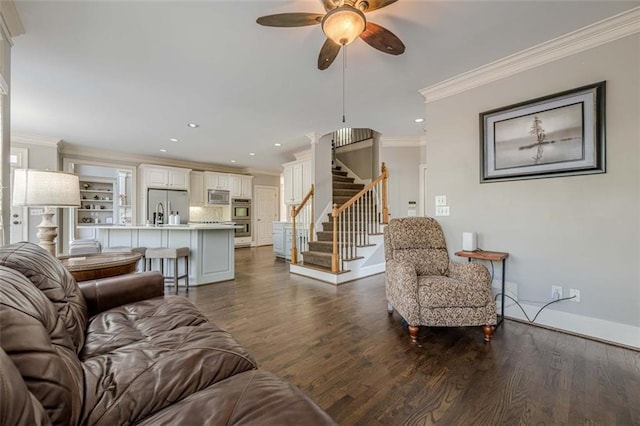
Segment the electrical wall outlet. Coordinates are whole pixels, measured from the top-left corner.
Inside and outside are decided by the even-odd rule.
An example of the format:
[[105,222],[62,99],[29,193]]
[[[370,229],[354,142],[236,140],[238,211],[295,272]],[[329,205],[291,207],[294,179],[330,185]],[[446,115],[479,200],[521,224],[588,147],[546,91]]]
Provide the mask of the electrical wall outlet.
[[437,195],[439,196],[435,196],[435,206],[437,207],[442,206],[446,206],[447,204],[446,195]]
[[435,208],[435,216],[449,216],[450,214],[449,206],[439,206]]
[[580,302],[580,290],[571,288],[573,289],[570,289],[569,297],[574,297],[571,299],[569,299],[573,302]]
[[551,289],[551,297],[553,300],[557,300],[563,298],[563,287],[561,286],[552,286]]

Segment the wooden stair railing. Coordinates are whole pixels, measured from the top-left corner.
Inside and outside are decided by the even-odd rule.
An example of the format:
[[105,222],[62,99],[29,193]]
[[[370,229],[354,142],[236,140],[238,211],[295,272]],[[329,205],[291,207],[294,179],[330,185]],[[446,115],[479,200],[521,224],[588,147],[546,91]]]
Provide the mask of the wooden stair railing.
[[[314,185],[312,184],[310,189],[303,199],[298,207],[291,205],[292,228],[291,263],[296,264],[298,263],[297,254],[297,243],[296,220],[297,216],[301,216],[299,223],[308,226],[309,232],[309,236],[303,244],[307,244],[308,241],[313,241],[314,231],[314,204],[313,200],[314,196]],[[312,201],[308,203],[310,199]]]
[[333,231],[333,242],[331,262],[331,273],[337,273],[343,270],[342,260],[355,258],[356,245],[369,245],[369,235],[380,233],[380,224],[388,224],[388,171],[384,162],[381,166],[381,175],[377,177],[369,184],[340,207],[334,204],[332,209]]

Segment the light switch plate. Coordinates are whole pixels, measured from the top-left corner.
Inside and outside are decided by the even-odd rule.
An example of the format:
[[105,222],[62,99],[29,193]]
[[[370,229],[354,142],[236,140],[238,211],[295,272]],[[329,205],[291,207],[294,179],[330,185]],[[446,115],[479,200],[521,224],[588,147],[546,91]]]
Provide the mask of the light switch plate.
[[33,216],[42,215],[44,213],[44,209],[32,209],[34,208],[30,209],[30,215]]
[[435,205],[436,207],[441,206],[446,206],[447,204],[446,195],[437,195],[439,196],[435,196]]

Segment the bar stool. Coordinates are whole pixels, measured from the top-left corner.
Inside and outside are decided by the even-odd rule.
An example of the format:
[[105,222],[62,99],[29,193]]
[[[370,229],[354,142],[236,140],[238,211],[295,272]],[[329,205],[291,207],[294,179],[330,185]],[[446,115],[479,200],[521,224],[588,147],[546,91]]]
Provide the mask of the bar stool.
[[[160,270],[164,275],[164,259],[173,259],[173,277],[169,276],[164,276],[165,281],[174,282],[175,284],[175,292],[178,293],[178,281],[183,278],[185,279],[186,291],[188,294],[189,286],[189,259],[190,251],[189,247],[169,248],[162,247],[158,248],[146,248],[146,260],[148,260],[148,270],[151,270],[153,259],[160,259]],[[178,258],[184,258],[184,275],[178,275]]]

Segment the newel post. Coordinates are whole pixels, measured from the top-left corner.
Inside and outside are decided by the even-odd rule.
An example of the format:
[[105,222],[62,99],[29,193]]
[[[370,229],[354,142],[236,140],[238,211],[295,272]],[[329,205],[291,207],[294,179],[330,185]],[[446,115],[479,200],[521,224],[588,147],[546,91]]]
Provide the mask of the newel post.
[[292,230],[291,259],[291,263],[297,264],[297,246],[296,242],[297,238],[296,229],[296,213],[297,215],[295,204],[291,206],[292,226]]
[[388,224],[389,211],[388,208],[388,171],[386,166],[384,162],[382,162],[381,169],[383,175],[382,188],[382,224]]
[[331,268],[333,274],[339,272],[338,267],[338,227],[337,222],[338,212],[338,208],[337,204],[333,204],[332,214],[333,222],[333,243],[332,247]]

